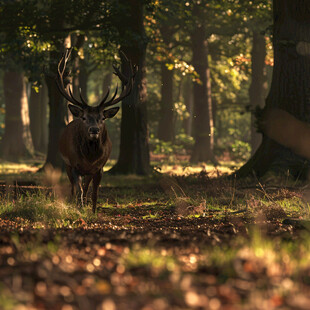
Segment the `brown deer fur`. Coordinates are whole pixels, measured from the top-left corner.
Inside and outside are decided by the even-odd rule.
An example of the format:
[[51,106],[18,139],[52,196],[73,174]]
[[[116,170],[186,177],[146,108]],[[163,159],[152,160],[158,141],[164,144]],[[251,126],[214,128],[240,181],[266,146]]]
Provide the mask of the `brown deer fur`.
[[65,86],[64,80],[66,65],[72,49],[68,49],[58,64],[58,73],[56,79],[57,86],[62,95],[71,103],[67,106],[76,119],[68,124],[64,130],[60,138],[59,147],[60,152],[64,160],[68,177],[71,183],[71,191],[72,195],[77,194],[77,204],[83,206],[83,203],[86,198],[89,185],[93,180],[92,203],[92,211],[96,212],[96,207],[98,190],[102,175],[102,169],[110,156],[112,144],[110,140],[104,123],[105,119],[114,117],[120,108],[118,107],[106,109],[108,107],[114,105],[130,94],[133,84],[134,78],[136,71],[136,67],[132,67],[131,63],[123,53],[119,54],[128,68],[128,76],[123,75],[117,67],[113,66],[115,75],[118,76],[122,83],[122,93],[117,97],[117,87],[112,97],[108,101],[109,93],[109,89],[99,104],[95,107],[89,106],[80,91],[80,99],[77,99],[73,94],[69,84]]

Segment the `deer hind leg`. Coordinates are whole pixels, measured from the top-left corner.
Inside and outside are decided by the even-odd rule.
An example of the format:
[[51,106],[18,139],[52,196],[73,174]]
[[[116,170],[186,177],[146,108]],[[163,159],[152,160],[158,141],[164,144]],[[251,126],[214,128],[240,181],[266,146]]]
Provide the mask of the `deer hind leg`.
[[83,188],[83,198],[85,205],[87,202],[87,194],[90,182],[91,182],[93,176],[91,175],[87,175],[84,177]]
[[100,169],[93,177],[93,183],[92,200],[92,210],[94,214],[96,211],[96,207],[98,191],[99,185],[101,181],[102,175],[102,169]]

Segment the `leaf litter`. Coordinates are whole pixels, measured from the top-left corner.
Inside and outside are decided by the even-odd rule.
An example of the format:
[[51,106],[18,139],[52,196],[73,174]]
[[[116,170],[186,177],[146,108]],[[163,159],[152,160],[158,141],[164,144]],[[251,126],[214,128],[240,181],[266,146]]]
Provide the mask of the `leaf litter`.
[[[100,188],[99,210],[95,217],[87,210],[78,210],[64,202],[59,202],[56,197],[46,198],[44,192],[36,196],[34,188],[27,199],[27,190],[21,188],[13,198],[3,193],[0,220],[0,309],[102,309],[106,310],[123,309],[308,309],[310,302],[310,246],[307,203],[302,198],[302,190],[298,188],[289,189],[274,187],[263,187],[227,180],[209,178],[206,174],[184,177],[165,178],[152,183],[120,187],[105,186]],[[42,211],[28,214],[29,204]],[[68,208],[62,213],[54,206]],[[40,204],[49,209],[44,217],[45,210]]]

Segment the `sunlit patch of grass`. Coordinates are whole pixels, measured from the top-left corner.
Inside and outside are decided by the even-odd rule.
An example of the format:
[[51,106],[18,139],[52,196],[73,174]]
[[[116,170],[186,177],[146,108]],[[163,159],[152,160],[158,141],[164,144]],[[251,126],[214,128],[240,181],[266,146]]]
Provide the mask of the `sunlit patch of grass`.
[[310,210],[309,203],[308,203],[304,201],[299,197],[291,197],[293,198],[285,199],[281,200],[277,202],[285,211],[289,216],[297,216],[308,217],[309,219],[310,214]]
[[120,260],[121,264],[125,266],[127,270],[128,269],[145,268],[149,269],[152,273],[156,273],[156,274],[167,271],[174,271],[177,267],[175,258],[168,254],[166,250],[160,251],[154,248],[148,247],[140,247],[139,245],[135,245],[135,246],[122,256]]
[[[294,278],[302,274],[305,269],[309,269],[310,253],[310,235],[307,233],[303,234],[298,240],[284,240],[280,238],[276,238],[272,239],[268,238],[257,229],[254,229],[251,233],[250,241],[241,248],[237,253],[237,257],[245,262],[250,262],[251,266],[245,266],[246,272],[257,273],[260,271],[271,277],[283,276],[282,277],[288,276]],[[308,280],[310,280],[310,276],[308,274]]]
[[204,173],[208,174],[209,177],[218,177],[219,175],[228,174],[232,173],[235,170],[228,166],[221,166],[223,165],[216,167],[213,166],[215,165],[202,163],[197,165],[193,165],[189,163],[187,164],[180,164],[176,163],[178,164],[156,164],[154,165],[155,169],[156,170],[162,173],[171,175],[175,175],[184,176],[194,174]]
[[154,176],[149,176],[129,175],[111,175],[107,173],[104,173],[103,176],[101,184],[104,186],[115,187],[128,187],[132,188],[132,187],[144,185],[148,185],[156,183],[158,179]]
[[245,204],[248,208],[249,213],[250,211],[254,215],[258,215],[260,211],[266,215],[267,219],[276,219],[280,220],[287,217],[294,217],[305,218],[303,219],[309,218],[310,212],[309,204],[302,199],[302,198],[298,196],[287,198],[282,198],[284,199],[279,198],[275,199],[271,196],[262,198],[253,196],[249,199],[245,200]]
[[62,227],[70,227],[70,225],[79,219],[91,220],[95,218],[88,206],[83,209],[79,209],[75,206],[68,204],[61,200],[39,193],[32,195],[23,195],[16,199],[4,198],[0,205],[0,217],[14,221],[18,220],[26,224],[30,223],[33,227],[40,228],[44,228],[45,226]]
[[[34,164],[36,163],[32,161],[26,161],[18,163],[12,162],[2,161],[0,164],[0,174],[16,174],[23,173],[27,172],[32,173],[36,172],[38,169],[38,165]],[[41,164],[41,163],[42,162],[38,163]]]
[[8,289],[3,288],[3,287],[0,283],[0,306],[2,310],[12,310],[17,309],[18,303],[13,297]]

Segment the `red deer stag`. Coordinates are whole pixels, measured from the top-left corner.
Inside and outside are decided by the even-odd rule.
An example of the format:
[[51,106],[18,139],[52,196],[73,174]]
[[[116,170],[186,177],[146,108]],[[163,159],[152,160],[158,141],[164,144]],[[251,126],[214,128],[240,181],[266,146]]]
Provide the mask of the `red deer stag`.
[[83,201],[86,200],[87,193],[90,182],[93,181],[92,202],[92,209],[95,214],[96,208],[98,189],[102,176],[102,169],[110,155],[112,145],[110,140],[104,123],[105,119],[114,117],[118,111],[120,107],[106,108],[116,104],[129,95],[132,89],[136,71],[136,67],[132,67],[131,63],[122,52],[121,56],[125,58],[124,59],[129,72],[128,76],[123,75],[117,67],[113,65],[114,73],[121,80],[123,88],[121,94],[117,97],[118,88],[117,86],[114,94],[111,99],[107,101],[109,94],[109,89],[97,107],[89,106],[81,93],[81,89],[79,89],[80,99],[78,99],[73,95],[70,84],[64,86],[64,74],[67,62],[71,53],[71,49],[68,49],[58,64],[58,72],[56,80],[60,92],[70,104],[68,106],[70,111],[76,119],[69,123],[65,128],[60,138],[59,149],[65,163],[67,174],[71,184],[71,192],[72,196],[77,195],[77,205],[83,206]]

